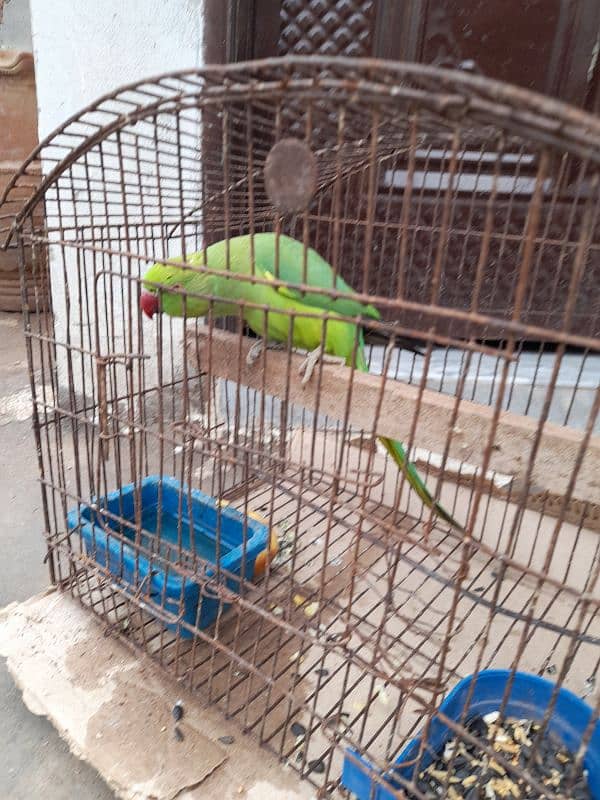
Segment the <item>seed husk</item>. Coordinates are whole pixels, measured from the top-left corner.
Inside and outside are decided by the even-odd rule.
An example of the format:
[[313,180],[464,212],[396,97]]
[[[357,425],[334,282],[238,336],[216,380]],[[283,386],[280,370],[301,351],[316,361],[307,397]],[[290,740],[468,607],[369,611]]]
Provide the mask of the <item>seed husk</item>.
[[475,715],[467,721],[465,728],[487,747],[493,749],[501,763],[474,744],[455,737],[446,741],[436,760],[416,776],[416,784],[423,796],[434,799],[444,797],[453,800],[539,800],[540,793],[531,787],[521,775],[525,769],[538,783],[547,786],[549,794],[561,794],[573,800],[591,800],[586,771],[582,770],[572,778],[571,773],[574,758],[555,734],[544,730],[544,736],[540,735],[541,725],[533,720],[510,718],[503,719],[495,711],[482,716]]

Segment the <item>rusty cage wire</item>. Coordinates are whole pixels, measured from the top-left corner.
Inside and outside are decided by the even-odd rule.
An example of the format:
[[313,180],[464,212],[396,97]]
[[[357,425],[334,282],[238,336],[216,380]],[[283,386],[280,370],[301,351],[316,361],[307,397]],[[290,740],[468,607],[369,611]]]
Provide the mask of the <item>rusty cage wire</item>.
[[[52,580],[205,699],[219,707],[326,794],[336,792],[349,751],[369,760],[364,775],[398,797],[431,798],[417,778],[425,749],[419,751],[414,779],[390,772],[407,741],[430,726],[443,698],[460,679],[493,668],[535,673],[586,697],[593,710],[566,789],[571,793],[600,708],[594,685],[600,658],[599,586],[600,475],[600,239],[599,214],[600,120],[552,100],[481,78],[423,66],[340,59],[294,57],[175,73],[121,88],[73,117],[38,147],[7,188],[0,211],[4,242],[20,245],[25,323],[47,546]],[[274,232],[277,251],[284,235],[316,249],[382,319],[364,319],[370,373],[320,362],[309,382],[302,384],[291,336],[280,350],[265,349],[251,367],[243,298],[224,325],[212,295],[204,318],[144,317],[140,308],[143,272],[155,261],[179,257],[199,274],[211,272],[188,257],[216,242],[259,232]],[[242,512],[245,549],[251,520],[263,521],[278,545],[253,573],[235,576],[211,561],[181,529],[197,488],[215,499],[217,554],[223,515],[233,508]],[[375,433],[403,440],[427,485],[465,529],[455,530],[424,506],[376,440]],[[170,476],[180,484],[178,530],[170,541],[144,516],[142,480],[151,475]],[[99,562],[81,536],[83,508],[91,509],[101,532],[136,559],[133,577]],[[175,604],[152,586],[156,573],[200,589],[196,622],[185,618],[183,594]],[[491,749],[503,772],[551,798],[561,796],[504,751]],[[203,627],[200,608],[210,601],[219,605],[215,620]],[[465,742],[471,737],[463,714],[451,730]],[[437,796],[460,797],[448,773]],[[252,256],[248,283],[265,283]],[[407,338],[421,344],[419,354],[395,345]],[[104,498],[114,491],[120,499],[110,511]],[[280,286],[277,255],[270,284]],[[184,316],[193,297],[182,288]],[[67,522],[74,508],[80,524]]]

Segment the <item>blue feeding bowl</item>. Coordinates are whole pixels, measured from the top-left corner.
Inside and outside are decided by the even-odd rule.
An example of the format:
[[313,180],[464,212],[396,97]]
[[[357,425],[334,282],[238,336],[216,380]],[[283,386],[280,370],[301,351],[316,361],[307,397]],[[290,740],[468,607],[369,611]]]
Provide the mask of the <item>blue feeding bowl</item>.
[[[177,480],[169,477],[149,476],[141,481],[139,500],[142,530],[139,544],[147,553],[138,552],[136,570],[135,525],[136,520],[135,485],[129,484],[88,505],[83,504],[67,513],[68,529],[81,535],[87,555],[135,592],[139,592],[174,616],[182,619],[191,626],[206,628],[216,619],[220,603],[210,590],[201,599],[200,582],[164,565],[163,558],[174,563],[182,554],[179,547],[215,565],[207,568],[198,579],[203,582],[216,575],[217,555],[219,568],[227,572],[219,579],[233,591],[239,591],[240,577],[251,580],[263,574],[267,563],[277,553],[277,540],[274,534],[270,536],[268,526],[254,513],[244,514],[195,489],[190,491]],[[186,638],[194,636],[191,631],[178,623],[169,623],[165,626]],[[162,559],[150,558],[148,551],[158,552]],[[162,491],[159,513],[159,496]],[[223,611],[230,606],[224,603]]]
[[[450,719],[459,723],[465,711],[471,684],[476,681],[465,719],[498,711],[501,707],[506,685],[513,673],[507,670],[487,670],[463,679],[446,697],[438,710]],[[577,751],[593,712],[581,698],[562,687],[558,692],[547,729],[559,738],[564,746],[572,752]],[[504,713],[507,716],[541,722],[549,705],[555,685],[535,675],[516,672]],[[344,761],[342,784],[361,800],[394,800],[394,796],[388,789],[371,778],[368,771],[378,772],[358,751],[349,749]],[[419,770],[425,769],[442,753],[445,745],[454,735],[436,714],[429,727],[426,744]],[[600,721],[597,721],[584,758],[584,767],[588,772],[588,786],[593,800],[600,800]],[[392,771],[388,774],[379,773],[390,785],[400,788],[395,776],[410,780],[417,765],[408,763],[417,758],[421,744],[421,735],[410,742],[400,754]]]

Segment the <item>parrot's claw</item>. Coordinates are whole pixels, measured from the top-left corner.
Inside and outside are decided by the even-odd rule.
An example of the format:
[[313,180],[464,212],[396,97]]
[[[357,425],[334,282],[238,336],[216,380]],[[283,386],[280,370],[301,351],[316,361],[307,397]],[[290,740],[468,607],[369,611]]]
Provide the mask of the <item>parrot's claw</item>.
[[269,342],[265,344],[265,339],[258,339],[251,347],[248,352],[246,358],[246,363],[248,367],[253,366],[260,357],[265,348],[274,350],[283,349],[285,345],[275,342]]
[[248,351],[246,358],[246,363],[248,367],[253,366],[260,356],[262,352],[264,347],[264,343],[263,339],[257,339],[257,341],[252,345]]
[[303,375],[301,382],[303,386],[309,382],[316,366],[319,362],[340,365],[344,365],[346,362],[345,358],[331,355],[324,353],[322,346],[320,346],[309,352],[307,356],[299,367],[298,372]]

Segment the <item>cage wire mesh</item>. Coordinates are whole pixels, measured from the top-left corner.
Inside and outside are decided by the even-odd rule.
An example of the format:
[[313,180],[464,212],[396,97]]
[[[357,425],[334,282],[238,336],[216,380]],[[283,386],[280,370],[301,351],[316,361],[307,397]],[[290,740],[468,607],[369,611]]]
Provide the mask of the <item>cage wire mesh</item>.
[[[40,146],[8,187],[0,212],[0,226],[39,279],[22,287],[49,565],[53,580],[202,697],[218,706],[323,792],[336,793],[349,748],[369,761],[370,797],[383,786],[396,797],[462,796],[449,767],[433,789],[421,779],[428,750],[418,750],[413,775],[389,772],[411,737],[430,728],[444,696],[461,679],[492,667],[541,675],[587,699],[593,713],[563,784],[535,776],[532,766],[557,700],[556,691],[525,762],[481,739],[483,763],[498,763],[498,778],[511,779],[521,796],[580,796],[582,760],[599,714],[595,683],[600,655],[599,568],[600,241],[598,191],[600,122],[578,111],[513,87],[434,68],[341,59],[293,58],[183,72],[138,83],[111,94],[71,119]],[[194,295],[182,289],[184,316],[144,318],[139,307],[143,274],[154,261],[180,257],[199,274],[208,271],[190,256],[216,242],[273,232],[278,253],[286,235],[317,251],[382,318],[362,320],[370,373],[321,363],[303,385],[290,335],[280,351],[265,349],[252,367],[246,361],[251,339],[242,298],[224,326],[213,296],[202,319],[186,315]],[[278,540],[278,554],[253,571],[230,572],[218,556],[231,547],[222,531],[231,510],[241,511],[242,551],[249,549],[251,520],[261,520]],[[459,532],[425,507],[374,435],[402,439],[431,491],[466,529]],[[215,499],[216,562],[184,529],[198,489]],[[161,527],[162,483],[151,509],[144,503],[145,477],[172,476],[181,488],[170,537]],[[305,181],[308,161],[284,159],[268,188],[264,169],[275,145],[304,142],[317,170]],[[119,557],[110,565],[81,534],[87,519]],[[275,198],[300,189],[307,192],[302,207],[287,211]],[[185,614],[185,595],[191,585],[200,595],[195,618]],[[454,723],[453,735],[472,744],[464,712]],[[206,604],[217,609],[209,626],[199,622]],[[398,346],[405,338],[421,344],[420,354]],[[260,266],[250,245],[250,284]],[[46,177],[40,187],[32,177],[40,162]],[[128,553],[135,565],[129,574],[122,566]],[[306,271],[294,289],[306,290]],[[276,254],[272,280],[280,280]]]

